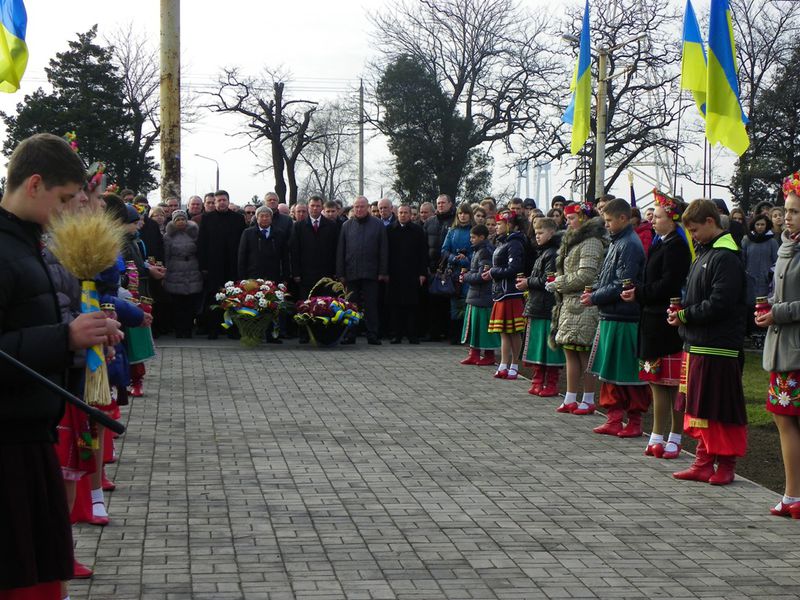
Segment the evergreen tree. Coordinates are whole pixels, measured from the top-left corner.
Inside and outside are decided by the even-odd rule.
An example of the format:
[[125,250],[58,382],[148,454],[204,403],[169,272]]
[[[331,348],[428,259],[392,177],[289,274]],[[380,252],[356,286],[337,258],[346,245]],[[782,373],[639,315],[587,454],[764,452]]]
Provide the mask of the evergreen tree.
[[57,53],[45,70],[52,89],[49,93],[39,88],[18,104],[16,115],[0,114],[7,128],[7,136],[2,150],[7,157],[20,141],[36,133],[47,132],[61,135],[74,130],[78,138],[79,152],[86,162],[102,161],[106,163],[109,180],[143,193],[153,189],[156,183],[153,173],[156,165],[148,154],[141,159],[132,141],[133,115],[123,98],[122,81],[112,61],[111,49],[96,44],[97,25],[87,32],[79,35],[77,41],[70,42],[68,51]]

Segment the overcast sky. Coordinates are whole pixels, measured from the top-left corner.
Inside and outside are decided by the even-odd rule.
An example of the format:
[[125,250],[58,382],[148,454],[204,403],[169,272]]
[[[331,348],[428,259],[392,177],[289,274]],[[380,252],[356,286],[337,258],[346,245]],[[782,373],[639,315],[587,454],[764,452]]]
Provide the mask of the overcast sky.
[[[183,0],[181,14],[182,86],[202,104],[201,92],[209,90],[223,67],[238,66],[245,75],[258,75],[265,66],[287,68],[293,75],[292,92],[309,99],[326,100],[354,92],[364,71],[364,66],[372,54],[368,11],[380,10],[387,0],[357,0],[296,0],[292,2],[265,2],[261,0],[236,0],[225,3],[205,0]],[[44,68],[57,52],[67,49],[68,42],[97,23],[101,37],[133,24],[134,29],[148,35],[156,46],[158,42],[160,1],[156,0],[138,0],[134,2],[101,2],[97,0],[74,0],[70,2],[27,0],[28,24],[27,38],[30,60],[20,91],[12,95],[0,94],[0,110],[12,112],[23,96],[46,84]],[[182,138],[182,201],[196,193],[200,195],[214,187],[215,163],[194,156],[201,153],[219,161],[221,186],[230,192],[233,201],[242,204],[255,194],[261,196],[274,186],[271,172],[256,174],[259,159],[246,150],[238,150],[245,140],[229,136],[242,124],[232,118],[201,111],[201,120]],[[391,178],[387,173],[389,156],[379,139],[370,143],[366,149],[367,197],[378,200],[382,190],[388,194]],[[496,192],[516,185],[516,177],[508,172],[505,157],[499,154],[496,158],[494,187]],[[562,189],[558,165],[554,165],[551,195],[560,192],[569,197],[569,190]],[[730,170],[732,159],[727,151],[720,151],[717,171],[721,174]],[[680,183],[688,199],[699,194],[700,189],[686,182]],[[527,0],[525,5],[533,9],[554,4],[545,0]],[[611,191],[627,197],[627,177]],[[653,186],[640,181],[636,183],[637,194],[642,195]],[[708,0],[698,0],[696,10],[703,11]],[[578,0],[558,0],[559,5],[576,4]],[[531,179],[530,195],[535,197],[536,187]]]

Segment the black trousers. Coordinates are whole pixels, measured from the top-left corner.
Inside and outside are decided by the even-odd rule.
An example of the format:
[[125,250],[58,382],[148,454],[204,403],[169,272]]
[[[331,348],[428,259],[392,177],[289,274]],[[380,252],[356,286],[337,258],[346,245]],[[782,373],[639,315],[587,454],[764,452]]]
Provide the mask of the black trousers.
[[418,305],[390,305],[391,315],[391,321],[394,339],[400,339],[405,336],[411,341],[418,341],[418,334],[417,324],[419,308]]
[[364,313],[364,320],[368,337],[378,337],[379,327],[378,296],[378,280],[358,279],[356,280],[347,280],[346,284],[348,290],[352,292],[350,301],[356,303],[361,311]]
[[191,335],[194,319],[198,311],[201,293],[193,294],[170,294],[171,315],[176,335],[187,336]]
[[428,331],[431,339],[446,339],[450,331],[450,298],[446,296],[436,295],[429,295],[428,314],[429,320]]

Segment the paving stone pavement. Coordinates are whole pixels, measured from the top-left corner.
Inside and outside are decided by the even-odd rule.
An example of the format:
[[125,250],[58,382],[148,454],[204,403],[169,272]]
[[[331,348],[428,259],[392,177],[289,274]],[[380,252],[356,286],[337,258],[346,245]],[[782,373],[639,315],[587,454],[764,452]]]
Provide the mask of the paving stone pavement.
[[158,600],[411,599],[665,598],[786,599],[800,597],[800,522],[768,516],[767,510],[779,497],[759,486],[741,479],[727,488],[672,480],[670,473],[691,460],[664,461],[643,457],[644,440],[623,440],[590,433],[601,418],[555,414],[556,401],[527,396],[528,381],[493,381],[490,368],[458,366],[463,350],[441,345],[368,347],[361,339],[357,345],[324,351],[291,343],[246,351],[229,341],[163,341],[148,369],[146,395],[124,410],[128,431],[118,442],[119,462],[108,467],[119,488],[108,496],[112,523],[104,528],[76,526],[77,557],[97,570],[93,580],[72,584],[72,599]]

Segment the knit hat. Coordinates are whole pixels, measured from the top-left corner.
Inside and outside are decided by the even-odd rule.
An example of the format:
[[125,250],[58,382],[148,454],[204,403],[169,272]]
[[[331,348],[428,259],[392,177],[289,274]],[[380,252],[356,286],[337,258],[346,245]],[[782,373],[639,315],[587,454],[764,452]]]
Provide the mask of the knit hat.
[[186,212],[186,211],[178,209],[178,210],[173,211],[172,216],[172,220],[173,222],[177,220],[177,219],[181,219],[188,220],[188,216]]
[[126,224],[134,223],[138,222],[141,217],[138,211],[132,205],[128,204],[126,206],[127,213],[127,217]]

